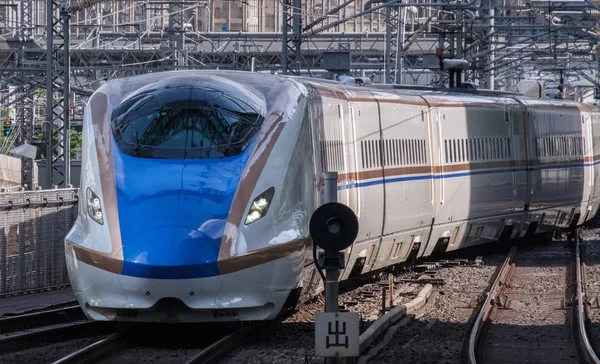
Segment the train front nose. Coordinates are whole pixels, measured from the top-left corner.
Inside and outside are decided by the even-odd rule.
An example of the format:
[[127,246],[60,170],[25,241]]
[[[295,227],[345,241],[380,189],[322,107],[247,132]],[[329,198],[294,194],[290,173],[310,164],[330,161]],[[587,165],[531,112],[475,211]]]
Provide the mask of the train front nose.
[[115,109],[112,116],[112,126],[114,137],[114,159],[117,200],[123,255],[123,275],[142,278],[171,279],[202,278],[219,275],[217,261],[223,232],[240,178],[250,154],[252,143],[263,119],[264,107],[262,100],[248,89],[232,81],[211,75],[170,78],[138,90],[122,101]]
[[123,248],[125,252],[124,257],[123,274],[138,277],[166,279],[181,279],[214,276],[218,274],[215,258],[218,254],[220,239],[213,239],[197,235],[195,231],[186,227],[172,226],[166,227],[151,228],[126,241]]
[[[121,181],[117,180],[117,199],[123,248],[123,269],[122,274],[135,277],[159,279],[183,279],[209,277],[218,275],[217,261],[223,232],[233,197],[245,159],[244,155],[220,161],[220,166],[198,162],[181,166],[149,160],[133,160],[126,156],[122,156],[121,165],[134,173],[127,173]],[[135,162],[136,167],[129,166]]]

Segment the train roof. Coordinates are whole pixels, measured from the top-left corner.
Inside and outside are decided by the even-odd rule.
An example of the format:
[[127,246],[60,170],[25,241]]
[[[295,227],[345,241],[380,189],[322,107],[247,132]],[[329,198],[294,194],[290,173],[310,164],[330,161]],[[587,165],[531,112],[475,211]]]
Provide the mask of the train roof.
[[596,106],[568,100],[533,98],[512,92],[455,88],[451,89],[425,86],[392,85],[388,84],[348,85],[338,81],[301,76],[275,75],[243,71],[217,70],[178,70],[132,76],[109,81],[105,85],[119,88],[124,96],[148,84],[171,77],[176,78],[189,74],[191,76],[212,75],[240,83],[254,90],[261,96],[265,95],[274,88],[291,87],[299,87],[300,84],[317,86],[321,89],[327,89],[331,97],[345,97],[340,94],[336,96],[336,92],[344,94],[347,99],[376,97],[387,102],[429,104],[433,106],[494,106],[502,107],[519,103],[534,106],[534,105],[551,108],[577,108],[590,111],[600,111]]

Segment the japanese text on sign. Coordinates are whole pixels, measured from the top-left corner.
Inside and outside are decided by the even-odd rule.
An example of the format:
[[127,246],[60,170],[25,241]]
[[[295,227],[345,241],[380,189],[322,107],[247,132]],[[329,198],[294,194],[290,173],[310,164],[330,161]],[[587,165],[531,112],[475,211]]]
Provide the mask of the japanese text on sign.
[[315,323],[315,355],[323,357],[354,357],[359,355],[359,319],[357,313],[349,312],[341,313],[317,313]]

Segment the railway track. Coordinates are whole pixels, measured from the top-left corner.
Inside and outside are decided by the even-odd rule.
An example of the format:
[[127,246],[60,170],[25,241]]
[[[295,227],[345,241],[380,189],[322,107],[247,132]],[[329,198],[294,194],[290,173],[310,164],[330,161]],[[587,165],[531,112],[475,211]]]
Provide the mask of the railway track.
[[160,335],[151,338],[156,331],[162,329],[152,328],[149,336],[148,327],[135,327],[115,333],[71,353],[53,362],[54,364],[99,363],[118,363],[138,361],[143,358],[150,358],[157,359],[161,363],[182,363],[189,364],[208,363],[217,359],[242,342],[247,336],[261,328],[266,323],[262,322],[253,322],[244,325],[237,329],[226,333],[215,331],[202,326],[186,325],[170,326]]
[[483,363],[579,363],[598,363],[586,330],[586,306],[584,269],[581,263],[580,244],[580,233],[571,233],[566,244],[554,243],[544,246],[523,247],[517,244],[512,248],[505,261],[500,267],[482,305],[476,315],[466,339],[461,355],[461,362],[470,364]]
[[0,354],[0,362],[9,362],[8,357],[17,352],[26,351],[33,348],[61,344],[65,341],[77,339],[88,336],[102,335],[111,329],[108,324],[92,322],[87,320],[79,305],[70,304],[55,306],[40,311],[14,315],[8,315],[0,318]]
[[82,320],[86,319],[83,312],[78,304],[71,304],[60,307],[52,308],[37,312],[30,312],[22,314],[4,316],[0,318],[0,334],[4,334],[16,331],[62,323]]

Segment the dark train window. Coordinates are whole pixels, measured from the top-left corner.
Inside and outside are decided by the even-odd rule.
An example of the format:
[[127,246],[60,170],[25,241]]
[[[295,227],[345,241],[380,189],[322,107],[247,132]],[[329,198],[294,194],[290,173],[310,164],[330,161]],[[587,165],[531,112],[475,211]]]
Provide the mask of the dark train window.
[[129,96],[119,104],[112,114],[112,127],[117,143],[124,153],[138,157],[153,158],[191,159],[227,157],[238,154],[245,150],[263,121],[264,108],[262,100],[248,90],[242,90],[240,86],[230,81],[205,77],[170,78],[148,86]]
[[[426,142],[425,139],[384,139],[380,141],[373,140],[361,141],[360,145],[362,164],[363,168],[384,167],[395,165],[426,164],[427,160]],[[452,152],[449,147],[453,144],[453,140],[444,140],[446,163],[452,158]],[[339,152],[343,154],[343,144],[340,140],[339,145]],[[340,165],[343,166],[343,157],[340,161]],[[460,146],[460,140],[455,142]]]

